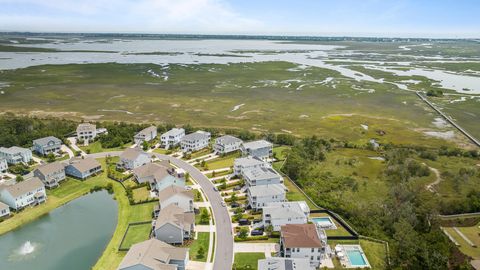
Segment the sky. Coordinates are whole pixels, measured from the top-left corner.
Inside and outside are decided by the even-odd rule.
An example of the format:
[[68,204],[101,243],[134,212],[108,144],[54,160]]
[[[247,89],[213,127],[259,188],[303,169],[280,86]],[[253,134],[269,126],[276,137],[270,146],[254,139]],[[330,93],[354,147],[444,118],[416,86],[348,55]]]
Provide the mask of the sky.
[[96,32],[147,33],[212,34],[292,35],[335,36],[425,37],[452,38],[480,38],[480,0],[102,0],[0,0],[0,31],[59,32]]

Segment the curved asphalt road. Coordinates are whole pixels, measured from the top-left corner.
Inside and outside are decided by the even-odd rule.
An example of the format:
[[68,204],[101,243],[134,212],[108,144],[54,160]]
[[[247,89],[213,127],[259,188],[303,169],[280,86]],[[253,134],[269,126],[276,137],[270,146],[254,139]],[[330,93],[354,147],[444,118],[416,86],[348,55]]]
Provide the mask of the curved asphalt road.
[[[223,200],[219,193],[213,190],[214,186],[209,179],[198,170],[198,169],[184,161],[170,156],[156,153],[150,153],[163,160],[168,160],[174,165],[183,169],[190,174],[190,176],[196,180],[204,192],[211,205],[215,221],[216,231],[216,243],[213,270],[226,270],[231,269],[233,257],[233,248],[234,244],[233,240],[231,220],[226,207],[220,206]],[[91,154],[87,155],[90,157],[97,158],[103,158],[108,155],[113,156],[118,156],[123,152],[119,151],[114,151],[110,152],[106,152]]]

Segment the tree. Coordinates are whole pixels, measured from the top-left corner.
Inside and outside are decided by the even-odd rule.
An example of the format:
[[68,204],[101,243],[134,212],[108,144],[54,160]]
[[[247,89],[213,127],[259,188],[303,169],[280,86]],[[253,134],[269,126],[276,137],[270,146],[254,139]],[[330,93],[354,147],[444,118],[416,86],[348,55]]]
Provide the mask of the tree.
[[204,246],[200,246],[197,252],[196,258],[197,257],[199,259],[204,257],[205,255],[205,251],[203,247]]
[[237,202],[237,197],[235,193],[236,192],[232,192],[230,198],[230,202],[233,203]]
[[47,162],[50,163],[54,162],[55,160],[55,155],[53,153],[49,153],[46,157],[47,157]]
[[270,237],[274,230],[273,226],[271,224],[267,226],[266,225],[265,230],[266,234]]
[[18,175],[17,177],[16,175],[16,182],[20,182],[24,181],[24,178],[22,176]]
[[149,145],[148,142],[144,141],[143,141],[142,145],[142,149],[145,151],[147,151],[149,149]]
[[207,210],[208,209],[203,208],[200,215],[200,223],[203,224],[208,224],[210,219],[210,215]]
[[242,227],[240,230],[239,234],[239,238],[244,239],[246,239],[248,236],[249,231],[247,227]]

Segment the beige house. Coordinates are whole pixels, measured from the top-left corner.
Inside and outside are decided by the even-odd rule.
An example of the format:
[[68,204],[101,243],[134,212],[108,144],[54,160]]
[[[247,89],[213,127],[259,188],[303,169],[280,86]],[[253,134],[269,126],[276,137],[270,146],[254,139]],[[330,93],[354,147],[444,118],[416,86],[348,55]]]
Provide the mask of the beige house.
[[190,239],[193,235],[194,231],[195,217],[193,212],[186,213],[183,209],[175,205],[170,205],[160,210],[158,217],[154,223],[154,227],[153,229],[155,238],[170,244],[183,244],[184,239]]
[[123,168],[127,170],[132,170],[146,164],[151,162],[151,159],[149,154],[138,148],[127,148],[120,156],[120,160],[117,166]]
[[93,141],[97,135],[96,129],[96,125],[88,123],[82,123],[78,125],[76,130],[77,136],[77,137],[79,140],[88,141]]
[[158,192],[158,194],[160,210],[169,206],[170,205],[174,205],[181,208],[185,212],[193,212],[194,208],[193,201],[194,195],[192,191],[176,185],[171,185]]
[[118,268],[118,270],[148,270],[146,269],[155,270],[184,270],[189,259],[189,252],[187,248],[178,248],[156,239],[153,238],[142,242],[132,245],[128,252],[123,259]]
[[97,174],[103,171],[100,163],[96,160],[92,158],[88,157],[86,158],[75,158],[71,159],[65,169],[67,175],[83,180],[89,177]]

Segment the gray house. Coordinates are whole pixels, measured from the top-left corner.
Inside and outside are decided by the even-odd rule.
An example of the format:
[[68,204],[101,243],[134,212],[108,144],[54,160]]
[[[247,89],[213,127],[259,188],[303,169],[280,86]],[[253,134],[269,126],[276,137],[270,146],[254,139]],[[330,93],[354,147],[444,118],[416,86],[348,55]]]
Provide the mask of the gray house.
[[58,187],[60,182],[66,179],[65,170],[65,168],[63,164],[59,162],[52,162],[54,163],[50,163],[43,165],[39,166],[38,168],[34,170],[34,176],[37,177],[44,183],[45,187],[49,188],[53,188]]
[[182,152],[192,152],[200,150],[204,148],[208,147],[211,136],[212,135],[208,132],[202,131],[197,131],[195,132],[187,135],[182,138],[180,142]]
[[273,184],[282,184],[283,180],[282,176],[277,173],[273,168],[268,168],[262,167],[264,168],[259,168],[250,170],[246,170],[243,174],[243,176],[245,180],[247,186],[255,186]]
[[265,206],[270,203],[277,202],[284,202],[286,199],[285,185],[281,184],[274,184],[272,185],[251,186],[247,190],[247,198],[248,204],[251,208],[256,210],[261,209]]
[[50,153],[57,154],[59,153],[62,144],[61,140],[55,137],[51,136],[43,138],[37,139],[33,141],[33,150],[39,154],[44,156],[50,154]]
[[254,141],[245,143],[244,142],[240,148],[244,156],[248,156],[248,155],[259,158],[259,159],[266,160],[273,155],[273,144],[265,140],[256,140],[258,141]]
[[120,264],[117,270],[185,270],[187,264],[189,259],[189,253],[188,248],[180,248],[174,247],[162,241],[161,241],[154,238],[132,245]]
[[234,160],[234,174],[238,176],[243,176],[244,172],[255,169],[264,168],[269,168],[272,166],[268,163],[256,157],[248,156],[246,157],[238,158]]
[[9,206],[1,202],[0,203],[0,219],[10,216],[10,210]]
[[15,146],[9,147],[11,148],[0,147],[0,158],[6,159],[7,163],[10,164],[14,165],[20,163],[28,163],[30,162],[32,158],[32,154],[31,150],[24,148]]
[[88,123],[82,123],[78,125],[76,131],[78,140],[90,141],[93,141],[97,135],[97,132],[96,125]]
[[70,160],[68,165],[65,167],[65,171],[67,175],[83,180],[93,175],[95,175],[101,172],[102,170],[101,164],[96,160],[88,157],[88,158],[81,159],[83,158],[75,158]]
[[233,152],[239,150],[241,145],[243,142],[242,140],[233,136],[227,135],[219,137],[215,141],[215,143],[213,147],[214,151],[219,154],[224,154]]
[[128,170],[132,170],[146,164],[151,162],[151,159],[149,154],[138,148],[127,148],[120,156],[120,162],[116,166],[121,167]]
[[134,136],[134,143],[138,145],[142,144],[144,141],[148,142],[156,138],[157,136],[157,129],[155,126],[151,126],[142,130]]
[[194,213],[192,212],[185,213],[183,209],[173,204],[161,209],[158,217],[154,223],[153,229],[155,238],[170,244],[183,244],[184,240],[193,237],[194,230],[195,218]]

